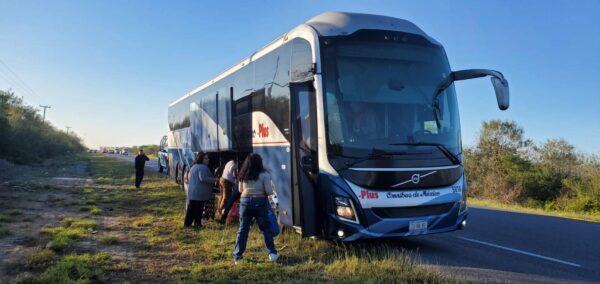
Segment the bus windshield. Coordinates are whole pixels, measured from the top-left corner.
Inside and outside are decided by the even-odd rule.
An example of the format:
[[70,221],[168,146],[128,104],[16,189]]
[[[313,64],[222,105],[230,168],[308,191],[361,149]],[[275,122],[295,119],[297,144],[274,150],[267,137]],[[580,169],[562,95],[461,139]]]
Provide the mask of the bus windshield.
[[330,44],[324,48],[324,61],[325,107],[327,123],[328,148],[331,155],[344,155],[363,156],[368,155],[375,150],[394,152],[413,152],[410,156],[419,155],[417,151],[440,154],[436,147],[426,147],[439,144],[454,155],[458,155],[461,150],[459,117],[454,85],[446,89],[439,97],[439,125],[436,120],[432,102],[433,94],[437,84],[451,72],[443,48],[438,45],[391,42],[359,41],[346,40]]

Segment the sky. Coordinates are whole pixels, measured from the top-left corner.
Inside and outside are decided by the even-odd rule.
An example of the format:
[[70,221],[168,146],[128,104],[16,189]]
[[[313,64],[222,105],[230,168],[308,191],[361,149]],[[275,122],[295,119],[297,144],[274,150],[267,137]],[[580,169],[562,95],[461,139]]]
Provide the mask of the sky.
[[600,1],[398,1],[339,1],[116,1],[66,0],[58,1],[0,0],[0,90],[11,89],[31,106],[50,105],[45,118],[61,130],[68,127],[83,139],[87,147],[156,144],[167,131],[167,108],[168,104],[298,25],[319,14],[328,11],[344,11],[384,15],[410,20],[445,46],[452,70],[482,68],[500,70],[510,83],[511,106],[505,113],[498,109],[489,78],[456,83],[462,127],[463,145],[475,145],[481,121],[493,119],[515,120],[525,131],[525,136],[538,143],[561,136],[584,153],[600,153],[600,16]]

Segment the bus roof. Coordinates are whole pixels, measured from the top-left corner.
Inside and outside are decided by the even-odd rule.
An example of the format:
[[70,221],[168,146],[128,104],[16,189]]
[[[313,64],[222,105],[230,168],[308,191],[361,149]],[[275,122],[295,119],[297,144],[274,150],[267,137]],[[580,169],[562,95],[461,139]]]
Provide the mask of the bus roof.
[[414,24],[406,20],[385,16],[358,13],[338,12],[327,12],[316,16],[304,23],[296,27],[252,54],[233,66],[227,69],[213,78],[205,82],[168,105],[172,106],[195,93],[207,87],[253,61],[256,59],[254,55],[258,54],[276,44],[281,44],[284,37],[290,32],[297,29],[309,27],[315,30],[319,36],[340,36],[349,35],[361,29],[386,30],[397,31],[416,34],[423,36],[433,43],[440,44],[430,37]]

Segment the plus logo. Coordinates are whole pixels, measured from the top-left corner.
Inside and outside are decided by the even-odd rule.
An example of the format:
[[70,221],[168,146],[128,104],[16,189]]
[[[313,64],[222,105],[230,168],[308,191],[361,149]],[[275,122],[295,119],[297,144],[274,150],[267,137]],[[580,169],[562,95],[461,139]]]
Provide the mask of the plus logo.
[[377,192],[370,192],[367,190],[361,190],[360,197],[362,199],[378,199],[379,197]]
[[269,136],[269,127],[265,126],[263,123],[259,123],[259,127],[258,134],[259,137],[264,138]]

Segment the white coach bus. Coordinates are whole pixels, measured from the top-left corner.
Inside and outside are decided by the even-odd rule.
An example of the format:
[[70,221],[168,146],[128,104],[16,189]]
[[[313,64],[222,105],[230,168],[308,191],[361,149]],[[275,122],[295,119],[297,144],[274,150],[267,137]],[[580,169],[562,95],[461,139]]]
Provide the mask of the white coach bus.
[[509,105],[508,83],[500,72],[482,69],[451,71],[443,46],[411,22],[391,17],[351,13],[329,12],[317,16],[291,30],[231,68],[211,79],[169,105],[168,159],[169,174],[180,183],[196,152],[210,152],[216,167],[220,161],[240,157],[251,152],[260,154],[272,175],[277,194],[279,218],[282,224],[293,227],[304,235],[347,241],[365,238],[395,237],[446,232],[464,228],[467,219],[466,186],[463,163],[459,114],[453,81],[490,76],[500,110],[506,110]]

